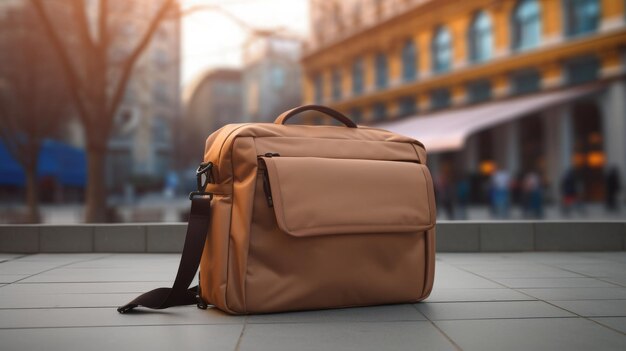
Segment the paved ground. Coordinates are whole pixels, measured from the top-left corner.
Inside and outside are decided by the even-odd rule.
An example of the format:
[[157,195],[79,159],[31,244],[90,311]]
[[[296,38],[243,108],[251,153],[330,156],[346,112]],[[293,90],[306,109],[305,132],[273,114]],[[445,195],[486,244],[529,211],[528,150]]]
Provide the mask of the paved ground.
[[460,350],[626,350],[626,252],[610,253],[439,254],[435,288],[427,303],[255,316],[229,316],[214,310],[201,311],[193,307],[180,307],[163,311],[119,315],[114,308],[146,290],[168,284],[177,267],[178,255],[139,254],[44,254],[25,256],[0,254],[0,350],[64,350],[78,349],[103,350]]

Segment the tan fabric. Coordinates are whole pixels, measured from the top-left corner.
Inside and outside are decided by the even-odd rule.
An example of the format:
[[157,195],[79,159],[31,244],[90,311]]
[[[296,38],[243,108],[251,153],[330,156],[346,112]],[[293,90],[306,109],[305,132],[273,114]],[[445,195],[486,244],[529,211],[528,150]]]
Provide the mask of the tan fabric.
[[[212,223],[200,266],[201,297],[229,314],[260,313],[421,301],[431,292],[434,277],[435,209],[432,180],[425,165],[426,155],[423,145],[415,140],[385,131],[367,127],[349,128],[342,126],[311,126],[250,123],[225,126],[207,138],[204,162],[214,162],[215,196],[212,205]],[[269,153],[281,156],[264,156]]]

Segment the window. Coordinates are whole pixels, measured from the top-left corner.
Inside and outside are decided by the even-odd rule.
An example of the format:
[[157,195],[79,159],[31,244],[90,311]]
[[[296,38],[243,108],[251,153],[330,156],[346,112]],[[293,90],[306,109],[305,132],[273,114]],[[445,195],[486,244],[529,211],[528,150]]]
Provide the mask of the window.
[[375,103],[373,107],[373,120],[374,122],[381,121],[385,120],[387,117],[387,109],[385,104],[383,103]]
[[446,27],[440,26],[436,31],[432,43],[432,48],[433,66],[432,68],[434,72],[439,73],[447,71],[450,69],[451,61],[452,57],[451,46],[451,41],[452,39],[449,31]]
[[168,125],[167,118],[161,115],[154,115],[152,121],[152,134],[155,140],[162,142],[168,142],[170,138],[170,126]]
[[566,31],[567,35],[574,36],[596,31],[598,27],[600,12],[600,5],[597,0],[564,0],[564,7]]
[[354,95],[360,95],[363,91],[363,62],[362,58],[357,58],[353,64],[352,71],[352,91]]
[[516,72],[511,75],[511,89],[513,95],[520,95],[535,92],[540,90],[541,81],[541,77],[540,73],[536,70],[526,70],[524,71]]
[[467,84],[467,88],[469,100],[470,103],[477,103],[486,101],[491,98],[491,82],[488,80],[480,80],[478,81],[471,82]]
[[387,59],[384,53],[378,53],[375,58],[375,81],[377,89],[386,88],[388,81],[388,70]]
[[448,89],[437,89],[439,90],[434,90],[431,94],[431,108],[434,110],[446,108],[450,106],[450,102],[451,98],[450,93]]
[[278,89],[282,89],[285,86],[286,76],[285,70],[280,66],[273,66],[271,70],[271,80],[274,88]]
[[566,75],[568,84],[572,85],[581,84],[593,81],[599,77],[600,65],[599,60],[595,57],[587,56],[579,58],[570,61],[565,64]]
[[526,50],[538,46],[541,39],[541,27],[540,8],[537,0],[520,0],[514,10],[512,21],[513,44],[513,48],[519,50]]
[[479,11],[475,17],[471,25],[469,33],[469,38],[470,60],[473,62],[481,62],[491,58],[492,54],[493,39],[492,30],[492,25],[490,17],[483,11]]
[[317,74],[315,78],[314,85],[314,99],[315,103],[320,104],[322,103],[323,97],[323,79],[321,74]]
[[408,40],[404,46],[402,50],[402,77],[403,81],[407,82],[416,79],[417,74],[416,59],[417,53],[415,44],[412,40]]
[[416,99],[415,98],[410,96],[405,96],[407,97],[401,97],[398,102],[398,116],[403,117],[415,114],[417,109],[416,103]]
[[341,73],[339,69],[335,69],[332,74],[332,96],[334,100],[338,100],[341,99],[342,89],[341,82],[342,84],[341,77]]

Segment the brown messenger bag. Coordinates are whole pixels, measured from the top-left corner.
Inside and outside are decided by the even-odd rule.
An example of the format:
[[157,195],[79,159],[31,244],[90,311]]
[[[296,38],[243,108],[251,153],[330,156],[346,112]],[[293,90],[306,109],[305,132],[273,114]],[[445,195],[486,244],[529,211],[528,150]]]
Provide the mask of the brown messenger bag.
[[[226,125],[207,138],[204,159],[197,172],[199,191],[190,194],[192,205],[181,262],[172,288],[159,288],[143,294],[117,310],[123,314],[138,306],[156,309],[192,304],[204,309],[210,304],[229,314],[249,314],[415,302],[425,299],[432,289],[434,277],[436,212],[432,180],[426,165],[426,153],[423,145],[416,140],[379,129],[357,125],[341,113],[323,106],[305,105],[288,111],[279,116],[274,123],[251,123]],[[285,125],[290,117],[307,110],[314,110],[334,118],[346,126]],[[199,287],[189,287],[199,266]]]

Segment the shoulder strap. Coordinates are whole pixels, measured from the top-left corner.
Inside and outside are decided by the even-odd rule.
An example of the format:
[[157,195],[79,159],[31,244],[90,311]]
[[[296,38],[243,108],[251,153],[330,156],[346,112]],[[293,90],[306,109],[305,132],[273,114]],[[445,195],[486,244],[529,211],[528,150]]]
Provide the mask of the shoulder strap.
[[187,305],[199,303],[195,288],[189,288],[190,285],[198,268],[208,232],[210,224],[210,209],[211,197],[193,197],[192,201],[190,214],[184,246],[177,274],[172,288],[158,288],[145,293],[139,296],[127,304],[118,308],[117,311],[122,314],[130,311],[139,306],[142,306],[153,309],[163,309],[174,306]]

